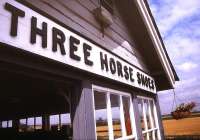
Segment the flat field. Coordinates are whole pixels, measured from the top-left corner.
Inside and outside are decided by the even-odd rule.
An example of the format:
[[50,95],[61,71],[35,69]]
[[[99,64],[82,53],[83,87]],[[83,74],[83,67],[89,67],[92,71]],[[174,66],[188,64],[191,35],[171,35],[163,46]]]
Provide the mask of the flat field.
[[179,120],[171,119],[163,120],[163,125],[165,133],[165,135],[200,135],[200,116],[198,117],[194,117],[181,119]]

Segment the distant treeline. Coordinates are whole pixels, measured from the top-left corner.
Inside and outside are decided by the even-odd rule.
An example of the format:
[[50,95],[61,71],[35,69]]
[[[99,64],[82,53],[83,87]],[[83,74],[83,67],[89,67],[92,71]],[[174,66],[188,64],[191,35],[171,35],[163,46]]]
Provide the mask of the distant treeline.
[[[166,115],[162,115],[162,119],[165,120],[173,119],[171,115],[172,114],[168,114]],[[192,113],[189,117],[189,118],[192,117],[200,117],[200,111],[196,112],[192,112]]]

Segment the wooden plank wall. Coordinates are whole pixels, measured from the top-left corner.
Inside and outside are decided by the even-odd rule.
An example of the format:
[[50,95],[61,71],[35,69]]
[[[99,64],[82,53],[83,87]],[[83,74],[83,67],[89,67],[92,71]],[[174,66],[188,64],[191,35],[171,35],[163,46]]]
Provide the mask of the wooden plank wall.
[[88,81],[82,81],[82,84],[80,85],[76,85],[76,87],[74,87],[73,95],[75,95],[76,96],[72,96],[72,109],[73,135],[73,139],[77,140],[84,139],[92,140],[96,139],[95,125],[94,113],[93,102],[92,103],[93,97],[92,84]]
[[95,20],[95,19],[93,15],[93,10],[99,6],[98,0],[25,0],[34,6],[42,10],[50,15],[54,17],[68,26],[76,30],[85,36],[91,39],[105,47],[107,49],[119,55],[134,65],[142,69],[147,72],[148,72],[146,65],[145,65],[141,56],[136,49],[135,45],[134,40],[131,36],[128,29],[123,22],[123,21],[117,9],[118,8],[114,8],[113,23],[110,27],[105,30],[105,33],[103,37],[99,23]]

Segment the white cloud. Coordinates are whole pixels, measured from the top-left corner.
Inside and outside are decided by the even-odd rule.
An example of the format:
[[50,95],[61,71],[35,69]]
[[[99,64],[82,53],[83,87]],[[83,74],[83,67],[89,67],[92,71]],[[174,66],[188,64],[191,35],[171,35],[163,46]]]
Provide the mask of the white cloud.
[[184,62],[186,63],[182,63],[182,64],[177,66],[178,69],[182,71],[188,72],[192,70],[193,69],[197,68],[198,66],[198,64],[191,62]]
[[149,2],[152,3],[153,10],[152,11],[154,14],[158,24],[160,30],[162,34],[163,35],[164,35],[176,25],[182,20],[183,20],[186,18],[199,12],[200,6],[200,1],[198,0],[184,0],[186,1],[180,0],[160,0],[160,2],[159,6],[154,4],[153,2]]
[[193,77],[189,79],[185,79],[180,81],[175,84],[175,87],[180,88],[181,87],[182,88],[183,87],[187,88],[187,86],[191,86],[191,84],[196,82],[199,83],[197,81],[199,80],[195,77]]
[[[150,0],[150,6],[157,23],[157,24],[162,36],[169,55],[180,77],[181,81],[176,83],[175,88],[176,95],[178,99],[178,103],[193,101],[200,103],[200,82],[199,84],[200,77],[199,73],[200,71],[198,68],[200,64],[200,21],[200,0],[188,0],[190,1],[184,0]],[[164,91],[159,93],[160,104],[162,113],[166,114],[170,113],[173,101],[173,91]]]
[[175,64],[179,65],[185,61],[184,59],[188,57],[194,56],[200,56],[200,43],[199,39],[200,35],[200,15],[195,14],[199,14],[200,8],[200,0],[192,0],[188,1],[176,0],[175,1],[171,0],[159,0],[161,1],[154,0],[150,0],[152,11],[155,16],[158,27],[161,32],[161,34],[164,38],[164,42],[168,51],[170,57]]
[[170,56],[173,60],[174,61],[180,64],[180,60],[181,61],[185,58],[189,56],[200,55],[200,50],[199,52],[200,47],[200,43],[198,38],[189,37],[185,35],[180,31],[178,33],[174,33],[165,40],[166,46],[168,50]]

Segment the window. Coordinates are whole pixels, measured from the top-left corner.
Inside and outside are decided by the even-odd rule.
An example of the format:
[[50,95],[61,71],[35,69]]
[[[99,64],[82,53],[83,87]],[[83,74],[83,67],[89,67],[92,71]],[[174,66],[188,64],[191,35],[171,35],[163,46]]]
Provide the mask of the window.
[[68,113],[64,114],[62,114],[50,115],[50,127],[52,131],[57,131],[68,129],[71,127],[71,121],[70,114]]
[[29,118],[20,119],[19,122],[19,132],[31,132],[37,130],[41,130],[42,128],[42,117],[27,117]]
[[124,115],[125,121],[126,131],[127,135],[132,135],[133,134],[132,130],[133,130],[131,125],[130,110],[130,99],[128,97],[122,96],[123,107],[124,111]]
[[160,137],[160,133],[157,118],[156,107],[153,99],[144,97],[138,97],[138,105],[140,117],[142,131],[144,140],[156,140],[161,139]]
[[120,116],[120,100],[119,96],[114,94],[110,94],[111,108],[112,119],[113,131],[115,140],[117,138],[123,137],[122,136],[122,131],[121,127],[122,128]]
[[68,113],[64,114],[60,114],[61,116],[61,123],[62,127],[64,125],[71,125],[71,121],[70,114]]
[[35,130],[41,130],[42,128],[42,117],[35,117]]
[[131,96],[127,93],[117,91],[106,88],[95,86],[93,86],[94,95],[95,115],[96,127],[96,131],[97,139],[129,139],[133,140],[136,138],[136,134],[135,121],[133,111]]
[[8,123],[8,127],[11,128],[12,126],[12,120],[9,120]]
[[94,95],[95,107],[95,113],[96,125],[97,139],[108,139],[109,135],[108,134],[108,129],[107,112],[107,107],[106,94],[102,92],[98,92],[96,90]]
[[[68,113],[63,113],[65,114],[61,114],[51,115],[49,116],[50,130],[55,131],[67,131],[69,134],[71,130],[69,130],[71,127],[71,121],[70,114]],[[21,119],[19,121],[19,132],[28,132],[33,131],[40,130],[44,129],[42,127],[42,117],[31,117],[27,118]],[[2,123],[2,127],[6,128],[8,127],[12,127],[12,120],[8,121],[3,121]]]
[[32,118],[27,118],[27,131],[34,131],[35,125],[34,126],[35,121],[34,123],[35,120],[33,116]]
[[60,130],[60,116],[58,115],[51,115],[50,118],[50,127],[52,131],[55,131]]
[[19,122],[19,132],[25,132],[27,129],[27,119],[20,119]]
[[2,121],[1,124],[0,128],[11,128],[12,126],[12,120],[7,120],[9,121]]

